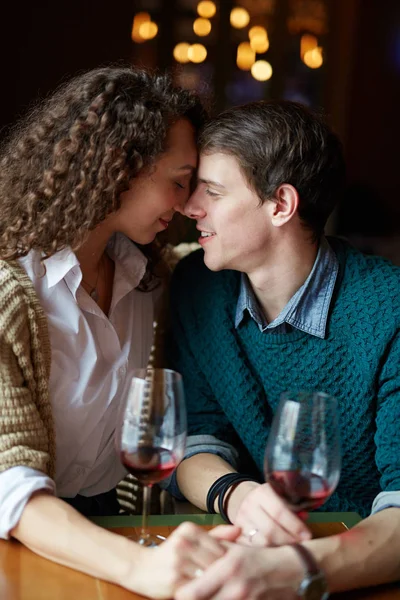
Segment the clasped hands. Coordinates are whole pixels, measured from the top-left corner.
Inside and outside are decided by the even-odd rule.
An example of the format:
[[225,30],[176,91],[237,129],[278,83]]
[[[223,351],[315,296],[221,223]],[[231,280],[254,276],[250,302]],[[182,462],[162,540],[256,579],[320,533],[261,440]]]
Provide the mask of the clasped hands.
[[234,526],[222,526],[212,529],[211,536],[191,523],[184,523],[169,537],[167,542],[154,550],[150,550],[152,572],[161,575],[165,573],[168,583],[155,598],[166,598],[173,597],[177,600],[291,600],[297,599],[296,591],[304,575],[304,569],[295,551],[289,547],[291,543],[309,539],[311,535],[304,523],[294,514],[268,484],[259,484],[252,482],[243,482],[232,492],[227,511]]

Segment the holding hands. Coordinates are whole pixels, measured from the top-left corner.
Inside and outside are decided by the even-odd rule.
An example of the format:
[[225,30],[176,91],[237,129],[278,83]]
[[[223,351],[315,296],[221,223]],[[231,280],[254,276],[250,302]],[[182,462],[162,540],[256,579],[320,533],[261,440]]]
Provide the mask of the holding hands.
[[304,574],[303,568],[294,551],[290,546],[283,546],[279,548],[246,548],[237,544],[227,544],[227,552],[210,566],[201,578],[195,579],[179,588],[175,596],[176,600],[294,600],[298,597],[296,592]]
[[152,598],[162,599],[173,598],[178,587],[190,582],[193,578],[197,578],[213,563],[224,555],[228,549],[222,542],[233,542],[240,533],[240,528],[225,525],[217,527],[208,533],[192,523],[187,522],[180,525],[168,538],[164,543],[155,548],[142,548],[142,555],[140,559],[133,561],[128,573],[124,575],[120,583],[123,587]]

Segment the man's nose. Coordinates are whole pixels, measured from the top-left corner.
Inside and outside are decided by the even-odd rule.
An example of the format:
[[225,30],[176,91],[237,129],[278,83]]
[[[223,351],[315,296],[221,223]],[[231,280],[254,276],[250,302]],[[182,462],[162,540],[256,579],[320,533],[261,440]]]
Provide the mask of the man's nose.
[[194,219],[198,219],[206,217],[206,212],[204,208],[198,199],[198,196],[195,191],[190,197],[186,204],[184,208],[183,214],[190,218]]

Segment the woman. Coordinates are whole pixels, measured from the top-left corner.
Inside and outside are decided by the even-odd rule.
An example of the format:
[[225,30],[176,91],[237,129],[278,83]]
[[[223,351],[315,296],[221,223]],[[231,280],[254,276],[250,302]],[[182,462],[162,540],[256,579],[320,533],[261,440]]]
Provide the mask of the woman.
[[[151,346],[155,279],[151,262],[137,246],[151,244],[158,233],[166,229],[175,212],[181,210],[188,197],[189,184],[197,163],[196,133],[203,120],[203,111],[197,97],[172,85],[166,76],[151,76],[143,71],[120,68],[102,68],[87,73],[66,84],[15,128],[4,143],[0,155],[0,283],[0,537],[14,537],[39,554],[60,563],[119,584],[131,590],[157,598],[170,597],[177,587],[224,553],[219,540],[186,523],[155,553],[93,525],[82,514],[112,514],[116,509],[115,485],[125,474],[112,445],[120,384],[129,368],[146,366]],[[221,537],[235,537],[237,529],[220,532]]]

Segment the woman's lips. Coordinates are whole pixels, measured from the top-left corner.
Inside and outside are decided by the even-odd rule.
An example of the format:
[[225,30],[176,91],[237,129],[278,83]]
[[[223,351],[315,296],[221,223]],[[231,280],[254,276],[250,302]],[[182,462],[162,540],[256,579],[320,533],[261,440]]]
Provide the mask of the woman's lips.
[[165,229],[168,228],[169,223],[170,222],[160,218],[159,220],[162,225]]

